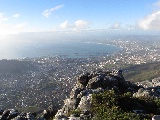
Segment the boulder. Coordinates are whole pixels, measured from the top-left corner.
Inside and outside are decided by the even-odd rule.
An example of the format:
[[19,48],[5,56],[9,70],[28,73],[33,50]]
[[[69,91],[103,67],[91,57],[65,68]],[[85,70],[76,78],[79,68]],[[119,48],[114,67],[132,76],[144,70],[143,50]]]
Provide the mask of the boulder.
[[95,77],[91,79],[88,83],[87,88],[90,89],[97,89],[98,87],[102,87],[102,83],[103,81],[99,78],[101,77]]
[[90,111],[92,107],[91,101],[92,97],[92,94],[88,94],[90,95],[84,96],[82,97],[79,103],[78,107],[81,111],[85,110]]
[[80,82],[84,87],[88,84],[89,78],[88,76],[91,74],[87,73],[85,74],[83,74],[78,77],[79,84]]

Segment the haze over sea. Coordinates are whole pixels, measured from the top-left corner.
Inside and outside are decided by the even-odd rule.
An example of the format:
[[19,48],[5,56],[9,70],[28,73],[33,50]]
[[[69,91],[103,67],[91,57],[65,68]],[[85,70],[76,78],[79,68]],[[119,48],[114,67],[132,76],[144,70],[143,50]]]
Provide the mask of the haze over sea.
[[[56,55],[64,56],[69,57],[79,57],[100,56],[107,52],[112,52],[117,51],[118,48],[112,46],[95,44],[91,43],[92,44],[83,43],[82,44],[82,40],[90,38],[98,40],[106,40],[109,36],[124,35],[128,36],[129,35],[159,35],[160,31],[160,0],[105,0],[95,0],[94,2],[91,0],[42,0],[38,2],[31,0],[1,0],[0,3],[0,59],[9,59],[31,57],[51,56]],[[49,42],[52,41],[60,41],[65,39],[71,41],[77,39],[81,42],[79,43],[65,43]]]
[[53,56],[58,56],[66,58],[80,58],[95,57],[106,56],[110,54],[121,50],[119,48],[115,46],[100,43],[92,42],[76,42],[62,41],[64,42],[60,42],[42,43],[36,43],[26,42],[22,44],[17,44],[15,43],[6,47],[4,44],[3,47],[0,47],[0,53],[1,51],[0,59],[10,59],[25,58],[27,57],[32,58],[48,56],[55,57]]

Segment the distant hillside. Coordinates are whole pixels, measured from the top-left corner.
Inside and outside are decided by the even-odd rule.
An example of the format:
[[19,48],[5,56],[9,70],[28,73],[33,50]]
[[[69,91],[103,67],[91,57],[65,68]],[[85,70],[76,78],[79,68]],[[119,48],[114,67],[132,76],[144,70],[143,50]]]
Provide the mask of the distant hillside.
[[123,71],[124,71],[124,76],[126,80],[137,82],[146,80],[150,80],[152,79],[160,76],[160,62],[155,62],[153,63],[149,63],[138,65],[132,65],[125,67]]
[[5,60],[0,60],[0,73],[20,73],[25,72],[34,68],[35,68],[32,62],[28,61],[24,61],[12,60],[7,60],[3,59]]

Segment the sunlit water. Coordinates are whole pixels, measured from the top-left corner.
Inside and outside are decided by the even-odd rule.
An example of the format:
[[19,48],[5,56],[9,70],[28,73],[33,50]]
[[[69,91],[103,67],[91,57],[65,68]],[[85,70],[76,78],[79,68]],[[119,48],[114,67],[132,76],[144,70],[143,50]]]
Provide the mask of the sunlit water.
[[90,57],[105,56],[111,53],[116,52],[120,50],[121,49],[115,46],[103,44],[90,42],[63,42],[45,43],[38,43],[26,42],[24,43],[15,43],[9,44],[1,43],[0,48],[0,59],[9,59],[24,58],[28,57],[31,58],[47,56],[53,56],[57,55],[62,57],[73,58],[85,58]]

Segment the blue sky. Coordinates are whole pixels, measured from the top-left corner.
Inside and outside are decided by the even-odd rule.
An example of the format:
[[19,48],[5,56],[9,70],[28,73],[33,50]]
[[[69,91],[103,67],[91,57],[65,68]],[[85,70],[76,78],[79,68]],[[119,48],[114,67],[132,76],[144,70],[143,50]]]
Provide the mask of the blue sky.
[[29,32],[54,32],[58,31],[69,32],[92,31],[101,30],[113,31],[114,30],[131,32],[140,31],[146,33],[155,31],[160,32],[160,0],[0,0],[0,35],[5,36],[8,34],[19,34]]

